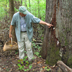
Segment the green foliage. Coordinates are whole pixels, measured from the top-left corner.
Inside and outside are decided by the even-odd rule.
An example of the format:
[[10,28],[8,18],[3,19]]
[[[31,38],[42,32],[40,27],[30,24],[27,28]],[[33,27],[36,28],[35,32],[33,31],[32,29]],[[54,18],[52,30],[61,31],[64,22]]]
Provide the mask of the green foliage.
[[39,52],[35,52],[34,54],[38,56],[39,56]]
[[17,12],[18,12],[18,8],[17,10],[14,6],[14,10]]
[[29,65],[29,69],[33,68],[32,67],[32,65]]
[[72,68],[72,55],[71,55],[68,60],[67,65],[68,63],[68,66]]
[[18,52],[15,52],[15,54],[18,54]]
[[[24,56],[26,57],[22,60],[18,60],[19,64],[18,62],[18,66],[19,68],[17,69],[27,71],[31,69],[32,68],[32,64],[29,65],[29,63],[27,59],[27,56]],[[24,66],[29,66],[29,68],[28,69],[24,69]],[[25,61],[25,64],[23,64],[23,61]]]
[[20,64],[18,64],[19,69],[18,67],[19,70],[24,70],[24,66],[23,66]]
[[0,19],[1,19],[6,15],[9,8],[9,4],[8,0],[0,0],[0,13],[1,11],[0,15]]
[[[38,0],[30,0],[30,4],[29,4],[29,0],[26,0],[27,7],[28,11],[30,11],[32,14],[34,14],[35,16],[38,17],[38,12],[41,12],[39,13],[40,16],[39,18],[41,18],[42,20],[45,20],[45,8],[46,8],[46,1],[43,0],[40,0],[39,4],[38,4]],[[9,17],[9,13],[6,12],[9,10],[9,0],[0,0],[0,6],[1,8],[0,8],[0,11],[1,13],[0,13],[0,19],[2,19],[7,13]],[[16,13],[18,11],[18,9],[16,9],[15,6],[14,8]],[[24,6],[25,5],[25,2],[23,1],[22,4]],[[21,0],[15,0],[15,1],[20,1],[21,4]],[[38,10],[39,9],[39,11]],[[29,6],[30,5],[30,6]]]
[[9,71],[9,69],[5,69],[8,71]]
[[41,47],[40,46],[35,44],[36,43],[32,41],[32,48],[34,48],[38,50],[39,52],[41,49]]
[[23,60],[24,61],[26,61],[27,57],[26,55]]
[[[32,48],[34,48],[34,54],[39,57],[41,57],[41,55],[39,53],[41,49],[41,47],[40,46],[35,44],[36,43],[32,41]],[[36,48],[37,51],[35,51]]]
[[[29,68],[27,69],[24,68],[24,66],[26,66],[26,65],[22,65],[19,63],[18,66],[19,67],[18,70],[29,71],[32,68],[32,64],[29,65]],[[27,66],[28,66],[28,65]]]
[[45,67],[45,70],[50,71],[52,69]]
[[35,52],[33,53],[39,57],[40,57],[42,56],[38,53],[40,52]]

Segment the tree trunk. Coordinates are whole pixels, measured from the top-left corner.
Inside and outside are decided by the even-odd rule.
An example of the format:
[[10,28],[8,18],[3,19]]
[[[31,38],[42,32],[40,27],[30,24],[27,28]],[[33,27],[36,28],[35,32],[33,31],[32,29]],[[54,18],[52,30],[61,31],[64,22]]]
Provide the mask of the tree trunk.
[[[66,63],[68,62],[68,64],[71,63],[72,65],[72,62],[68,60],[72,60],[71,57],[72,59],[71,55],[72,57],[72,52],[71,54],[72,48],[71,49],[72,45],[71,42],[72,44],[72,34],[71,29],[72,31],[71,25],[72,27],[71,20],[72,22],[71,17],[72,19],[71,15],[72,11],[71,13],[72,7],[70,10],[71,4],[72,1],[70,0],[46,0],[46,22],[48,22],[52,24],[53,24],[53,28],[52,26],[49,30],[47,26],[45,26],[45,32],[44,36],[45,34],[43,44],[41,52],[42,57],[45,58],[46,58],[46,62],[50,65],[52,65],[56,63],[57,61],[61,59]],[[61,54],[59,56],[59,50]]]
[[24,0],[25,4],[26,8],[27,7],[27,3],[26,5],[27,0]]
[[40,18],[40,10],[39,5],[40,1],[38,0],[38,18]]
[[[10,15],[11,20],[12,19],[14,12],[14,1],[13,0],[9,0],[9,5],[10,9],[9,7]],[[15,26],[12,32],[12,35],[13,41],[16,41],[15,30]]]
[[65,64],[61,61],[58,61],[57,64],[62,70],[64,72],[72,72],[72,69]]
[[14,13],[14,1],[13,0],[9,0],[9,5],[10,9],[9,7],[10,14],[11,20]]
[[22,4],[22,0],[21,1],[21,6]]
[[30,0],[29,1],[29,9],[31,13],[31,7]]

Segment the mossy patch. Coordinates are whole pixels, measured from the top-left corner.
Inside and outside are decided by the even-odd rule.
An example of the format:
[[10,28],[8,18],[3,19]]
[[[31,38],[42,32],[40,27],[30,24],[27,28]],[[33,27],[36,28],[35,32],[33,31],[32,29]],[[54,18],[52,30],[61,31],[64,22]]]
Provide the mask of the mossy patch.
[[53,40],[50,44],[50,45],[47,52],[48,52],[47,56],[48,55],[46,59],[46,63],[49,65],[53,65],[57,63],[58,60],[61,60],[61,58],[59,54],[59,49],[56,45],[55,41]]
[[71,58],[69,58],[67,63],[69,67],[71,67],[72,69],[72,56],[69,57]]

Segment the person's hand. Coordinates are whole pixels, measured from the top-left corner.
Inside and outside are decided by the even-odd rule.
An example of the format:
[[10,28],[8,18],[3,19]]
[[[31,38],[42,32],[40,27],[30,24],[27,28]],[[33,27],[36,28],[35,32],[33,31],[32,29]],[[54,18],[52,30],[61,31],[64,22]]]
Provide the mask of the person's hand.
[[52,24],[46,23],[46,24],[49,28],[53,26]]
[[9,34],[9,38],[12,38],[12,34],[10,32]]

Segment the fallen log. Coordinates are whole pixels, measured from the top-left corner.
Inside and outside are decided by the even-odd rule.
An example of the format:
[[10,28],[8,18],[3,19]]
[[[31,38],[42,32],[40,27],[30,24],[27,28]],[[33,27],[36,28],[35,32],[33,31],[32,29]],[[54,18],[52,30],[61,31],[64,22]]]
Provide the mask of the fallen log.
[[61,61],[58,61],[57,64],[62,70],[64,72],[72,72],[72,69],[65,64]]

